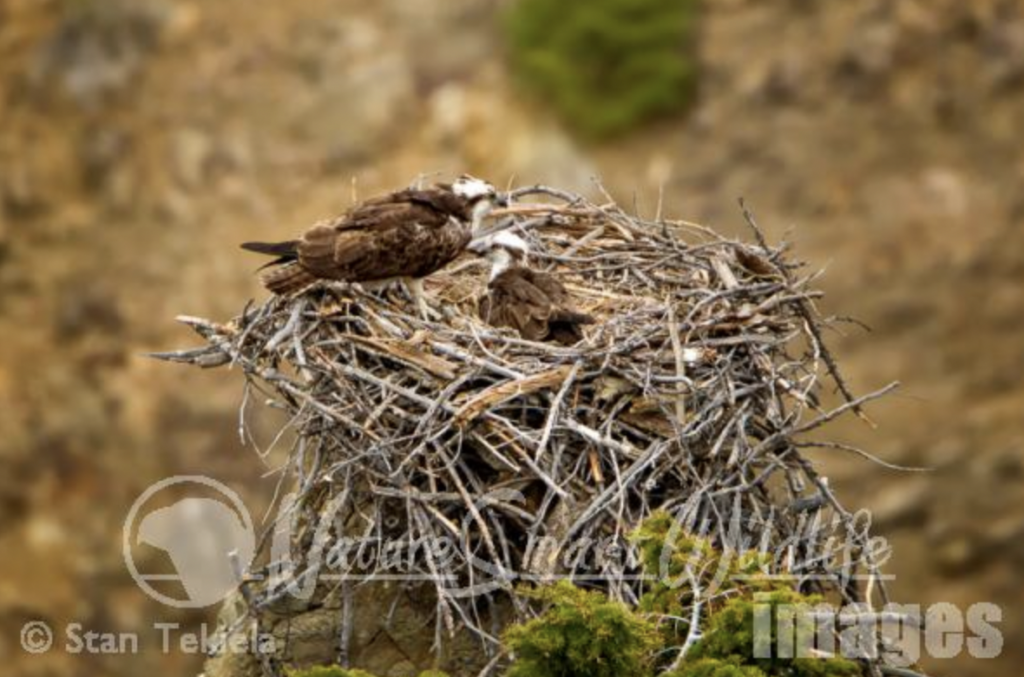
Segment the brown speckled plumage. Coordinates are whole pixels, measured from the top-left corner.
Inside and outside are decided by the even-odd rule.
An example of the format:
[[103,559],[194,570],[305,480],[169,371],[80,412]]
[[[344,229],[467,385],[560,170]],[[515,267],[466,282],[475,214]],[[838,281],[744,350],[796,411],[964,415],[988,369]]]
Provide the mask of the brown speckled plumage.
[[446,185],[427,189],[407,189],[369,200],[339,217],[318,222],[296,240],[277,243],[246,243],[241,246],[248,250],[279,257],[270,264],[273,268],[263,275],[263,283],[272,292],[282,294],[293,292],[319,279],[355,282],[368,282],[398,278],[422,278],[442,268],[464,250],[471,237],[472,201],[455,194]]
[[593,323],[593,318],[574,309],[571,298],[562,283],[550,274],[519,265],[515,265],[499,273],[489,284],[487,294],[481,298],[479,306],[480,318],[492,325],[516,329],[524,339],[536,341],[554,341],[570,346],[583,338],[582,325]]

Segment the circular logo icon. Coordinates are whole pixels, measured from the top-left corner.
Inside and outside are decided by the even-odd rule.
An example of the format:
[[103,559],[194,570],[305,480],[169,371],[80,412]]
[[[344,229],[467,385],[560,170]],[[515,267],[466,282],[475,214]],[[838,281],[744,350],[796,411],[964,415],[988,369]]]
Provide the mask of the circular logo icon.
[[53,641],[53,633],[50,627],[44,621],[32,621],[27,623],[23,626],[20,635],[22,649],[29,653],[36,654],[44,653],[52,647]]
[[[208,477],[191,475],[166,478],[148,487],[131,506],[123,528],[123,554],[127,568],[138,585],[151,598],[173,608],[203,608],[222,601],[239,583],[234,560],[245,569],[251,563],[255,549],[255,532],[250,514],[237,494],[223,483]],[[137,565],[136,556],[144,548],[163,550],[170,561],[176,573],[142,573]],[[162,583],[165,588],[175,584],[182,591],[174,595],[156,588]]]

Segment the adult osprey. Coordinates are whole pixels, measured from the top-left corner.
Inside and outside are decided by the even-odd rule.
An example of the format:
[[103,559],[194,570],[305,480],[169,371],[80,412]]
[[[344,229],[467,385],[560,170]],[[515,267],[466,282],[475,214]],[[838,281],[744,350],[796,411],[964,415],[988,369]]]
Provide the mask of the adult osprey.
[[580,326],[593,323],[593,318],[574,309],[570,296],[560,281],[551,274],[531,269],[520,263],[528,252],[528,244],[520,237],[506,230],[475,241],[468,248],[475,253],[486,254],[492,265],[487,294],[480,299],[478,308],[481,319],[494,326],[514,328],[524,338],[535,341],[555,341],[564,345],[573,345],[584,337]]
[[241,245],[243,249],[278,257],[268,265],[275,267],[261,277],[264,286],[275,294],[286,294],[296,291],[320,279],[362,283],[404,280],[413,294],[422,316],[428,314],[422,286],[422,279],[443,267],[457,257],[467,246],[485,218],[496,205],[504,202],[490,183],[468,176],[463,176],[451,184],[439,184],[429,189],[406,189],[368,200],[339,217],[317,222],[298,239],[275,243],[249,242]]

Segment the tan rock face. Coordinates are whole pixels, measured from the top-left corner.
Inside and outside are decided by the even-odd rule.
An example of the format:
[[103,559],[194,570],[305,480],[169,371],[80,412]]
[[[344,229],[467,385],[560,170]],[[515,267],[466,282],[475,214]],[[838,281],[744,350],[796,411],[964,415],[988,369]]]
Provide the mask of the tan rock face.
[[[436,653],[431,649],[436,638],[434,593],[430,587],[422,584],[370,583],[353,587],[351,601],[351,629],[347,644],[349,664],[383,677],[414,677],[424,670],[440,669],[454,675],[476,674],[488,661],[479,641],[465,632],[450,637],[443,633],[442,650]],[[291,669],[337,663],[343,636],[342,628],[343,608],[339,590],[315,596],[316,601],[307,610],[265,615],[260,620],[261,631],[274,636],[275,662]],[[227,653],[206,662],[203,672],[210,677],[249,677],[259,674],[259,665],[253,658]],[[242,610],[237,599],[225,605],[218,620],[221,628],[231,626]],[[251,627],[243,626],[242,632],[251,632]]]
[[[701,41],[702,101],[689,120],[669,121],[610,146],[586,149],[506,83],[491,2],[370,3],[352,0],[157,2],[146,20],[156,40],[139,43],[136,19],[104,28],[124,49],[97,48],[94,32],[69,51],[68,5],[140,7],[151,3],[2,0],[0,4],[0,454],[0,528],[5,550],[29,553],[27,525],[39,516],[60,523],[67,537],[55,562],[10,568],[0,598],[2,638],[15,637],[22,622],[40,614],[148,632],[169,613],[146,599],[127,578],[117,545],[127,506],[149,483],[176,473],[203,472],[228,480],[259,504],[274,493],[262,462],[236,441],[238,390],[226,380],[152,364],[140,354],[179,343],[182,335],[169,319],[182,312],[221,316],[261,290],[251,274],[256,264],[235,252],[240,240],[285,238],[361,197],[411,181],[418,173],[474,171],[501,183],[514,173],[522,183],[544,180],[585,188],[597,170],[622,201],[653,214],[662,171],[649,171],[659,156],[672,160],[664,212],[740,232],[735,197],[746,196],[775,240],[790,237],[814,268],[830,262],[822,311],[857,316],[875,329],[869,336],[852,329],[835,350],[859,391],[899,377],[906,394],[875,414],[881,432],[851,426],[849,438],[898,462],[936,466],[917,505],[902,505],[903,477],[828,456],[823,458],[841,495],[852,503],[885,499],[895,547],[896,596],[904,600],[999,601],[1007,606],[1006,637],[1021,636],[1019,546],[991,547],[990,526],[1024,506],[1024,485],[1012,475],[975,472],[973,466],[996,467],[1001,456],[1024,457],[1021,262],[1024,182],[1021,6],[1007,0],[837,3],[767,3],[736,0],[709,3]],[[197,656],[164,656],[145,643],[140,655],[62,662],[55,674],[187,674],[201,669]],[[1016,675],[1024,649],[1008,641],[1002,661],[943,664],[932,671],[968,675]],[[944,568],[935,552],[949,541],[946,558],[973,549],[964,566]],[[212,611],[179,617],[186,625],[212,619]],[[24,655],[6,651],[14,675]],[[109,325],[105,308],[114,308],[121,326]],[[921,514],[942,530],[920,529]]]

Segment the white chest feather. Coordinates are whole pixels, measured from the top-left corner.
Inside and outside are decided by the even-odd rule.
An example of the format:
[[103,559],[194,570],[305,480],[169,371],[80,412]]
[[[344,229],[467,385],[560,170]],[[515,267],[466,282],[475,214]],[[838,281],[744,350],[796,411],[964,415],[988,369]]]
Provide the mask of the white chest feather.
[[513,261],[511,254],[506,250],[502,248],[498,248],[491,251],[488,256],[491,262],[491,269],[489,281],[493,281],[510,267]]

